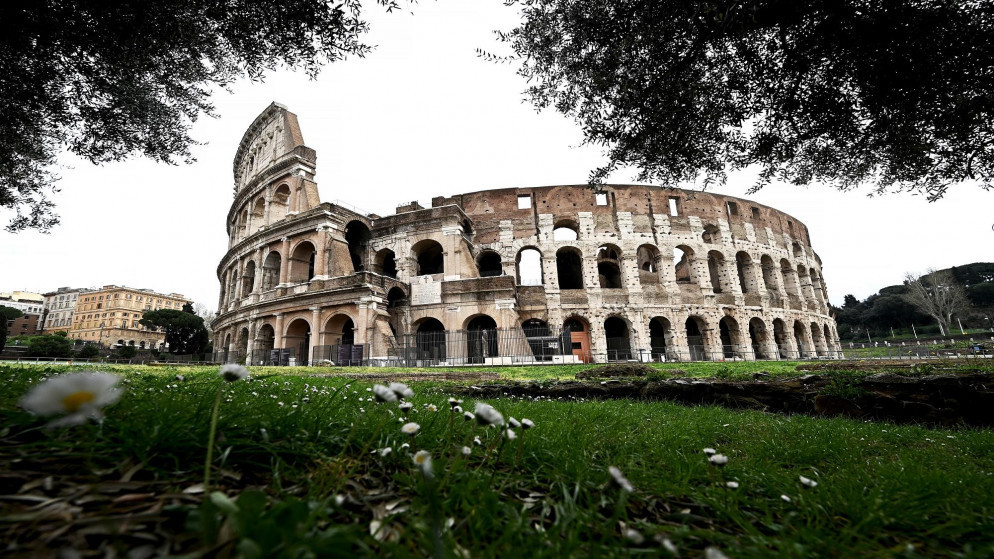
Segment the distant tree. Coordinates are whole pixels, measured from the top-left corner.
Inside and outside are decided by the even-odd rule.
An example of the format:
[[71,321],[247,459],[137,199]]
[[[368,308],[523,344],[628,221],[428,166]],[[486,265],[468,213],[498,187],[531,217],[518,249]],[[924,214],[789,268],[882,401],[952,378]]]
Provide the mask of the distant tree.
[[31,357],[69,357],[71,354],[72,343],[66,338],[54,335],[40,335],[29,338],[28,345],[27,355]]
[[129,345],[126,345],[118,348],[117,353],[120,358],[125,359],[130,359],[134,357],[137,353],[137,349],[133,346]]
[[994,282],[985,282],[970,286],[968,289],[968,296],[973,305],[980,307],[990,307],[994,306]]
[[728,171],[753,167],[760,173],[753,191],[776,179],[800,185],[820,181],[845,191],[869,183],[879,192],[895,190],[923,193],[931,200],[941,197],[951,184],[972,180],[989,190],[994,179],[994,151],[991,126],[994,79],[994,11],[990,2],[934,0],[749,0],[734,2],[711,0],[511,0],[522,8],[523,24],[501,36],[510,44],[530,85],[527,94],[539,108],[552,107],[579,122],[589,143],[606,147],[608,163],[591,173],[591,182],[600,183],[617,167],[627,164],[641,169],[637,180],[673,186],[688,182],[725,182]]
[[100,356],[100,351],[98,347],[94,344],[85,344],[77,353],[77,357],[82,358],[92,358]]
[[849,309],[857,307],[860,303],[858,299],[852,294],[846,294],[844,298],[843,308]]
[[138,322],[144,326],[165,332],[165,341],[168,345],[170,353],[185,355],[202,353],[209,340],[207,332],[202,318],[194,314],[192,305],[188,303],[179,311],[172,309],[164,309],[144,312],[142,319]]
[[966,309],[969,304],[965,289],[956,282],[950,270],[936,271],[930,268],[924,275],[916,276],[910,273],[906,274],[905,284],[909,290],[905,296],[906,300],[923,312],[936,320],[939,326],[941,335],[946,335],[953,315]]
[[203,318],[205,327],[208,332],[208,339],[212,338],[213,332],[211,325],[212,321],[216,318],[217,314],[216,310],[211,310],[208,306],[201,303],[195,303],[193,307],[194,313]]
[[67,336],[68,338],[68,332],[66,331],[56,331],[54,334],[54,335],[66,338]]
[[23,312],[17,309],[0,305],[0,352],[3,351],[7,341],[8,329],[7,322],[23,316]]
[[[35,2],[0,2],[0,177],[0,208],[16,212],[6,229],[12,232],[28,228],[47,230],[59,222],[47,195],[56,179],[51,167],[64,149],[96,164],[121,160],[136,154],[167,163],[192,161],[190,126],[201,114],[214,115],[209,98],[216,86],[227,87],[243,75],[258,81],[266,71],[282,67],[301,68],[314,77],[322,64],[368,53],[371,47],[359,41],[367,29],[360,0],[281,0],[277,2],[210,0],[149,0],[141,2],[103,2],[95,0],[50,0]],[[390,10],[399,7],[395,0],[369,0]]]

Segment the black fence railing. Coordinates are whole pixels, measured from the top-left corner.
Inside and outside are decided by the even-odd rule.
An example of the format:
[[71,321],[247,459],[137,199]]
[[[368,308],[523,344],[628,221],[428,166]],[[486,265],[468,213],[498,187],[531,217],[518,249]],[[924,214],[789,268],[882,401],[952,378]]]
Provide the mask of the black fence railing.
[[848,343],[840,349],[832,349],[822,342],[730,344],[712,346],[705,344],[700,336],[688,336],[689,345],[668,344],[663,336],[649,338],[649,347],[640,347],[627,337],[607,338],[594,349],[588,332],[554,331],[547,328],[527,329],[483,329],[471,330],[433,331],[397,336],[382,354],[373,355],[370,344],[343,344],[308,347],[274,348],[260,344],[248,355],[243,351],[219,351],[210,356],[214,363],[245,363],[253,365],[288,366],[318,365],[323,366],[385,366],[418,367],[481,365],[568,364],[618,362],[768,361],[785,360],[984,358],[994,358],[994,344],[975,344],[969,347],[947,348],[927,345],[911,346],[859,346]]

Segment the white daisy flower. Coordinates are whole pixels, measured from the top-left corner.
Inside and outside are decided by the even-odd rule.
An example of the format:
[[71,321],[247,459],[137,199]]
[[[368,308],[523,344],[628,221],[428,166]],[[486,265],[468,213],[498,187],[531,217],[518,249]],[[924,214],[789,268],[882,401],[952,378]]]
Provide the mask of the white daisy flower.
[[529,419],[525,418],[524,418],[520,421],[522,429],[527,430],[533,428],[535,425],[533,421]]
[[644,536],[638,531],[634,529],[627,528],[624,533],[626,539],[628,539],[632,544],[637,545],[642,545],[645,540]]
[[243,366],[235,364],[224,364],[219,371],[219,375],[225,380],[229,382],[233,382],[247,378],[249,375],[249,371]]
[[398,398],[394,391],[383,385],[377,384],[372,387],[376,400],[382,402],[395,402]]
[[402,450],[406,449],[410,447],[410,444],[405,442],[406,443],[401,444],[399,448]]
[[454,398],[455,397],[451,397],[447,399],[450,406],[450,408],[454,408],[459,407],[459,405],[464,401]]
[[91,371],[54,376],[34,386],[21,400],[20,406],[35,415],[46,416],[62,414],[66,416],[49,423],[47,427],[55,427],[82,424],[88,419],[99,421],[104,417],[100,409],[118,401],[124,391],[116,387],[122,378],[109,373]]
[[472,451],[471,447],[467,446],[463,446],[461,449],[461,453],[465,456],[469,456],[472,452]]
[[718,452],[714,449],[709,447],[703,449],[703,453],[704,453],[709,456],[711,456],[717,453]]
[[432,460],[430,452],[426,450],[420,450],[413,457],[414,462],[422,471],[426,477],[433,477]]
[[379,449],[378,452],[381,457],[385,457],[389,455],[392,451],[392,447],[384,447],[386,448]]
[[736,489],[739,487],[739,483],[735,481],[728,481],[725,486],[731,489]]
[[712,546],[705,549],[704,558],[707,559],[730,559],[722,551],[717,548]]
[[713,465],[720,467],[724,466],[728,461],[728,457],[722,454],[715,454],[710,456],[709,457],[709,462]]
[[513,428],[519,428],[521,427],[521,423],[513,417],[509,417],[508,422],[509,426]]
[[391,390],[400,398],[411,398],[414,394],[413,390],[409,388],[406,384],[395,382],[390,382],[388,388]]
[[819,484],[815,480],[808,478],[804,476],[799,476],[799,481],[804,485],[812,488],[817,486]]
[[610,466],[608,470],[611,477],[615,484],[624,490],[630,493],[634,491],[634,488],[630,481],[624,476],[620,469],[614,466]]
[[398,407],[405,415],[412,409],[413,405],[412,403],[408,402],[402,402]]
[[456,414],[461,414],[463,413],[463,409],[462,407],[457,405],[458,406],[456,406],[452,408],[452,412]]
[[475,445],[482,446],[482,444],[483,444],[479,436],[475,436],[473,441]]
[[785,494],[783,494],[779,497],[785,502],[790,503],[792,502],[792,498]]
[[511,441],[515,440],[517,436],[515,432],[511,429],[507,429],[504,433],[504,436],[510,441]]
[[504,419],[501,413],[491,406],[481,402],[477,402],[475,409],[475,417],[478,423],[482,425],[504,425]]
[[403,425],[401,429],[403,433],[414,436],[418,432],[420,428],[419,424],[412,422],[410,422]]
[[427,406],[427,410],[431,412],[437,412],[437,406],[433,405],[435,404],[430,404]]
[[464,419],[467,421],[474,420],[476,416],[471,412],[468,411],[464,413]]

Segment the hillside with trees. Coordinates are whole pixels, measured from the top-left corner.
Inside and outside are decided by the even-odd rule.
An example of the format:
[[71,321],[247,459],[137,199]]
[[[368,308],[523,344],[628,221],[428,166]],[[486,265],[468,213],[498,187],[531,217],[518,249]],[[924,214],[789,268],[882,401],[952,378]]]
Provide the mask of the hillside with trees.
[[979,262],[940,270],[932,270],[917,278],[909,276],[903,284],[884,287],[874,294],[861,301],[852,295],[846,295],[842,307],[832,306],[831,310],[837,322],[840,338],[844,340],[861,340],[907,334],[943,335],[943,331],[936,319],[919,305],[915,304],[915,290],[912,281],[917,280],[926,287],[925,291],[942,293],[961,292],[964,297],[961,304],[955,304],[946,334],[959,334],[960,322],[965,330],[989,330],[994,327],[994,263]]

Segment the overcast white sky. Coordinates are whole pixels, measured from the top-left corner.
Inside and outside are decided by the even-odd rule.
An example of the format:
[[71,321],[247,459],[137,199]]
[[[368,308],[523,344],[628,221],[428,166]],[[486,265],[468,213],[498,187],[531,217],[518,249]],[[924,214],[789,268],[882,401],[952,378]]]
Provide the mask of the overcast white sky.
[[[213,96],[219,119],[200,119],[192,135],[206,144],[194,150],[199,162],[188,166],[157,165],[141,158],[99,167],[66,157],[56,200],[63,223],[49,234],[0,232],[0,291],[23,290],[43,292],[62,286],[87,287],[115,284],[182,294],[213,309],[220,291],[215,268],[226,250],[225,217],[232,199],[232,159],[244,130],[271,101],[278,101],[298,115],[306,145],[318,150],[317,180],[323,202],[339,200],[381,215],[391,215],[398,204],[416,199],[428,207],[432,197],[494,188],[538,186],[587,182],[588,172],[604,160],[599,149],[583,146],[578,126],[553,111],[538,113],[522,97],[526,84],[512,66],[491,64],[476,57],[475,48],[502,52],[491,31],[514,27],[518,13],[497,0],[478,1],[440,0],[417,3],[413,11],[385,15],[374,9],[370,16],[373,28],[366,41],[379,46],[370,56],[329,65],[315,82],[301,74],[281,73],[269,76],[265,83],[242,82]],[[806,224],[823,263],[831,301],[838,306],[847,292],[862,299],[884,286],[901,282],[904,273],[994,259],[994,194],[968,184],[955,187],[943,200],[933,203],[905,194],[870,199],[858,192],[842,193],[823,187],[802,188],[774,185],[746,198],[786,211]],[[751,181],[742,176],[715,191],[744,198]],[[618,173],[611,182],[631,183],[632,173]],[[0,213],[4,226],[10,214]]]

